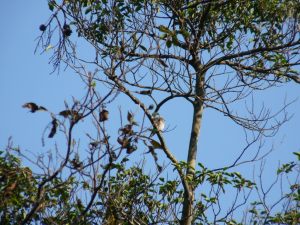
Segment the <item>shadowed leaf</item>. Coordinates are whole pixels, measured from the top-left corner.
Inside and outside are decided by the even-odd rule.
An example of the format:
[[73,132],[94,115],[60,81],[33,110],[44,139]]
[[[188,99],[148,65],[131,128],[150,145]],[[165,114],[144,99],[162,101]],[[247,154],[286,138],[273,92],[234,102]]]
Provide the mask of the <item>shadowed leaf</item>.
[[143,45],[139,45],[140,48],[146,52],[147,52],[146,46],[145,48]]
[[108,120],[108,116],[109,112],[110,111],[104,110],[100,113],[99,117],[100,115],[100,121],[99,119],[100,122]]
[[130,124],[132,121],[132,116],[130,112],[128,112],[127,119]]
[[138,93],[145,95],[150,95],[151,93],[151,91],[149,90],[143,90],[145,91],[141,91]]
[[152,104],[151,104],[148,109],[149,110],[153,110],[154,109],[154,105]]
[[96,141],[94,142],[89,143],[93,146],[91,147],[97,147],[98,146],[100,142]]
[[50,133],[48,137],[51,138],[56,134],[56,129],[58,125],[57,120],[55,119],[53,119],[52,124],[52,128]]
[[58,114],[66,118],[70,115],[78,114],[78,112],[76,111],[69,110],[66,110],[62,111]]
[[149,147],[149,151],[145,153],[148,154],[146,153],[151,153],[155,161],[159,160],[158,159],[157,154],[154,150],[153,146],[147,146]]
[[135,145],[133,146],[129,146],[126,151],[128,153],[126,154],[131,154],[133,152],[137,149],[137,146]]
[[[165,61],[164,61],[160,59],[157,60],[165,67],[169,67],[168,66]],[[170,42],[171,44],[173,43],[171,42]],[[167,44],[168,46],[168,41]],[[170,47],[171,47],[171,46],[170,45]]]

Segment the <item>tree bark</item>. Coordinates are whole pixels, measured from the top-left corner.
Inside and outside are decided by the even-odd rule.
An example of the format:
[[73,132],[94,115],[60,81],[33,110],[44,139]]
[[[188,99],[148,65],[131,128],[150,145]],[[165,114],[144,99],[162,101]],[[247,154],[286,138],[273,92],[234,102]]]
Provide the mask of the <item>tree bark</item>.
[[[192,168],[187,168],[186,176],[192,178],[194,177],[196,162],[197,149],[200,132],[201,125],[203,112],[203,101],[205,93],[204,84],[205,71],[203,71],[203,66],[197,57],[191,64],[194,68],[196,72],[196,78],[195,91],[197,98],[195,98],[193,105],[194,109],[192,127],[190,141],[187,161]],[[183,204],[182,215],[180,225],[187,225],[191,224],[193,212],[194,191],[194,187],[189,183],[189,188],[184,193],[184,199]]]

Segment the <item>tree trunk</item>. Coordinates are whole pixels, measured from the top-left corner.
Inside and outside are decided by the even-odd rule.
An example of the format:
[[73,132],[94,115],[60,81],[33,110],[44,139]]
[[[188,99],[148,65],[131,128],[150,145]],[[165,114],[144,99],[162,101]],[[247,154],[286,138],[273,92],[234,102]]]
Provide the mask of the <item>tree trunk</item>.
[[[191,65],[195,68],[196,74],[196,79],[195,92],[198,97],[199,98],[195,98],[193,105],[194,108],[193,119],[191,134],[187,161],[192,168],[187,168],[186,176],[194,177],[196,162],[197,149],[201,126],[203,110],[203,101],[205,93],[204,86],[204,81],[205,73],[202,69],[203,67],[200,61],[197,57]],[[189,225],[191,222],[193,214],[194,189],[193,185],[189,185],[189,190],[185,190],[184,197],[182,215],[180,225]]]

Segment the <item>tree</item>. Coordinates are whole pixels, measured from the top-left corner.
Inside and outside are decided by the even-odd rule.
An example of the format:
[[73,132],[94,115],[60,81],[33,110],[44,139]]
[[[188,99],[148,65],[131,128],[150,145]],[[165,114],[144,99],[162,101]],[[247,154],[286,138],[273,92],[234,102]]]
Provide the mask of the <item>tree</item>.
[[[281,1],[250,0],[224,1],[133,1],[91,1],[73,0],[60,2],[48,1],[49,9],[54,12],[46,23],[40,26],[42,33],[38,40],[38,45],[45,51],[55,50],[51,59],[55,70],[59,71],[62,63],[74,70],[84,81],[88,90],[82,101],[75,99],[72,105],[66,104],[66,108],[57,114],[50,113],[51,118],[49,138],[54,138],[58,130],[63,131],[67,139],[67,150],[65,155],[61,157],[61,164],[55,171],[46,173],[37,184],[36,197],[22,223],[26,223],[39,213],[44,220],[49,222],[62,223],[54,218],[58,211],[45,213],[40,211],[49,199],[44,199],[46,195],[58,190],[57,196],[65,196],[61,200],[64,223],[88,223],[92,222],[116,224],[121,222],[131,224],[138,223],[143,224],[163,222],[186,224],[209,223],[204,211],[220,201],[219,196],[225,191],[224,184],[230,184],[239,191],[245,188],[253,189],[255,182],[243,178],[239,173],[226,171],[248,161],[259,161],[258,154],[262,147],[258,147],[256,157],[249,160],[240,161],[248,147],[266,137],[272,137],[289,118],[285,110],[290,103],[283,103],[281,110],[272,114],[270,110],[263,108],[257,114],[254,109],[254,103],[243,112],[234,112],[233,107],[238,100],[246,99],[254,92],[265,90],[286,82],[300,83],[298,70],[300,42],[299,35],[299,3],[287,0]],[[247,139],[251,133],[252,138],[233,164],[214,170],[198,162],[203,171],[195,171],[198,146],[203,110],[209,108],[216,110],[244,128]],[[160,108],[169,101],[176,101],[179,97],[193,104],[193,121],[187,157],[187,162],[179,162],[168,148],[162,133],[158,131],[155,121]],[[109,115],[106,107],[122,93],[136,104],[153,126],[151,131],[156,131],[159,143],[146,135],[145,121],[134,121],[136,113],[127,112],[128,124],[120,127],[116,145],[106,130],[105,122]],[[97,135],[87,134],[91,140],[88,144],[88,161],[84,163],[79,153],[75,151],[76,142],[71,135],[74,126],[92,116]],[[124,163],[130,158],[130,154],[138,149],[138,143],[143,143],[153,157],[157,167],[157,174],[152,178],[143,174],[142,164],[127,170]],[[157,183],[160,173],[166,168],[158,163],[156,149],[161,149],[179,175],[179,180],[167,180],[163,178]],[[94,55],[88,59],[82,58],[76,53],[75,32],[95,49]],[[209,182],[213,194],[209,196],[202,193],[202,199],[196,200],[196,189],[205,182]],[[79,204],[79,200],[75,195],[80,189],[80,181],[88,194],[85,205]],[[271,210],[264,210],[261,215],[254,211],[257,221],[271,222]],[[229,213],[219,218],[215,211],[213,222],[230,221],[229,216],[237,207],[235,201]],[[28,107],[33,112],[47,109],[28,102],[22,107]],[[289,172],[296,164],[286,164],[278,174]],[[50,167],[40,158],[38,163],[46,172]],[[74,186],[70,195],[66,196],[68,185]],[[96,68],[93,73],[86,69],[90,64]],[[69,167],[71,172],[67,175],[61,175]],[[99,162],[107,158],[106,165]],[[285,211],[291,217],[290,208]],[[297,220],[298,210],[293,215]],[[158,188],[158,195],[152,194]],[[154,104],[154,113],[150,113]],[[52,43],[54,37],[57,43]],[[146,71],[143,76],[140,71]],[[248,198],[246,193],[245,202]]]

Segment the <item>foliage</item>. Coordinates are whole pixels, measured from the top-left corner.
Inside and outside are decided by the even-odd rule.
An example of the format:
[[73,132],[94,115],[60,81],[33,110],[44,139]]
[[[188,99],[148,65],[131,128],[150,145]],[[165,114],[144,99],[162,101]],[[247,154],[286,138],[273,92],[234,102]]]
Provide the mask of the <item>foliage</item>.
[[[183,191],[179,189],[180,180],[166,180],[158,175],[152,179],[137,166],[126,170],[123,163],[114,166],[117,170],[116,175],[110,177],[99,175],[98,180],[103,180],[103,184],[98,193],[98,199],[93,204],[91,208],[79,222],[83,224],[151,224],[157,221],[165,221],[171,224],[170,220],[171,216],[170,208],[175,214],[183,200]],[[6,156],[1,156],[1,173],[0,194],[3,200],[0,207],[1,211],[1,224],[14,224],[21,223],[30,211],[30,207],[34,207],[37,200],[37,190],[46,177],[34,176],[30,168],[21,166],[21,160],[8,152],[20,150],[16,148],[8,147]],[[84,212],[86,206],[76,194],[80,189],[92,194],[94,190],[87,181],[77,182],[73,175],[70,179],[56,178],[45,186],[44,193],[39,200],[40,205],[32,216],[32,220],[46,224],[65,224],[78,223],[78,215]],[[229,173],[224,171],[208,171],[201,163],[202,171],[196,171],[197,176],[192,182],[196,185],[200,185],[206,182],[210,183],[215,194],[209,193],[201,193],[201,200],[197,201],[193,217],[192,224],[210,224],[206,214],[212,206],[220,203],[220,192],[225,192],[224,185],[230,185],[239,192],[247,188],[259,189],[256,184],[249,180],[244,179],[238,172]],[[291,185],[291,192],[282,197],[277,203],[283,202],[285,209],[281,212],[271,215],[271,209],[263,201],[251,203],[251,207],[248,212],[249,216],[249,224],[296,224],[299,218],[300,185]],[[291,172],[295,169],[299,171],[300,167],[299,162],[291,162],[294,166],[288,170],[284,164],[279,170],[278,177]],[[239,223],[235,220],[227,220],[226,216],[217,220],[229,224],[243,224],[247,222]],[[228,214],[235,210],[234,206]],[[184,167],[183,163],[176,166]],[[300,153],[294,153],[299,157]],[[0,155],[4,155],[3,150]]]
[[[36,46],[41,46],[43,53],[53,54],[50,61],[58,73],[62,63],[78,74],[84,83],[86,92],[81,100],[73,99],[72,103],[65,102],[65,109],[56,113],[32,102],[22,105],[33,113],[48,113],[50,118],[48,127],[50,131],[48,138],[54,138],[63,134],[67,142],[63,155],[55,145],[58,157],[55,163],[50,152],[47,160],[39,154],[36,162],[18,149],[18,154],[30,161],[43,172],[34,174],[29,168],[21,169],[19,159],[9,153],[14,150],[10,142],[2,161],[1,174],[5,182],[1,183],[1,193],[5,200],[1,206],[3,221],[25,224],[34,220],[47,224],[152,224],[156,223],[177,224],[214,224],[218,222],[238,224],[232,215],[238,208],[249,203],[249,197],[252,191],[257,191],[259,198],[246,213],[241,223],[267,224],[276,223],[296,224],[299,217],[298,203],[299,195],[298,180],[290,184],[291,192],[281,197],[270,207],[266,200],[267,195],[280,178],[299,168],[299,164],[295,162],[284,164],[277,172],[277,179],[266,192],[256,181],[247,179],[234,170],[240,165],[261,160],[275,149],[268,150],[263,156],[259,156],[263,146],[259,144],[254,158],[242,160],[249,147],[256,143],[264,143],[262,138],[273,137],[281,126],[290,119],[285,110],[290,103],[284,102],[279,110],[272,114],[270,109],[262,108],[257,114],[254,99],[242,112],[233,110],[235,103],[250,96],[255,92],[265,90],[290,81],[300,83],[298,67],[300,48],[299,26],[300,3],[290,0],[236,0],[170,1],[162,0],[148,1],[134,0],[130,1],[110,0],[74,0],[57,2],[49,0],[48,5],[52,13],[48,21],[40,26],[41,35]],[[247,143],[233,163],[222,168],[214,169],[196,160],[203,112],[208,107],[226,116],[244,129]],[[179,98],[189,101],[193,107],[193,122],[186,162],[176,160],[155,121],[161,107]],[[127,124],[123,124],[122,113],[120,109],[121,122],[116,139],[106,125],[110,115],[108,108],[122,94],[138,106],[136,112],[127,112]],[[80,141],[75,139],[72,132],[77,125],[90,120],[96,133],[85,132],[90,141],[85,144],[86,155],[79,152]],[[145,161],[136,162],[130,169],[125,162],[134,159],[135,152],[142,146],[148,150],[143,157],[153,158],[156,166],[156,172],[150,176],[144,172]],[[76,40],[83,40],[95,49],[93,56],[86,59],[77,54]],[[227,212],[222,211],[221,196],[233,190],[237,192]],[[176,173],[178,178],[170,179],[163,176],[163,172],[171,167]],[[171,166],[159,165],[157,150],[161,152]],[[281,213],[274,213],[273,208],[281,202],[286,202]],[[146,135],[148,131],[156,131],[157,141]],[[209,185],[209,192],[205,193],[199,190],[204,185]],[[143,121],[136,121],[135,117],[142,110]],[[87,65],[96,67],[93,73],[86,69]],[[197,163],[202,171],[195,171]],[[259,182],[263,180],[261,170]],[[151,122],[149,128],[146,121]]]

